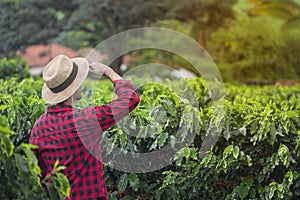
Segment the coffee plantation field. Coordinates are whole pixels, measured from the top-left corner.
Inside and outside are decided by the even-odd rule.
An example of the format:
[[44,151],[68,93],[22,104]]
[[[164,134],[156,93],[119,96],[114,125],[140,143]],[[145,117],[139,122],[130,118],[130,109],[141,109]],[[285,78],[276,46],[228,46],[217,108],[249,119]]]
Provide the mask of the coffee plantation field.
[[[140,153],[159,151],[169,144],[178,151],[173,157],[171,161],[164,157],[158,158],[159,162],[168,160],[169,164],[156,171],[129,173],[116,170],[117,166],[113,167],[106,166],[106,179],[111,199],[270,199],[300,199],[300,85],[290,87],[276,86],[252,86],[225,84],[226,95],[217,101],[212,101],[210,89],[205,81],[200,78],[172,81],[150,82],[137,88],[141,100],[139,106],[115,126],[104,132],[104,141],[111,141],[104,153],[109,154],[113,161],[115,155],[110,153],[109,149],[117,146],[126,151]],[[40,180],[38,176],[40,170],[31,148],[36,148],[27,144],[31,129],[36,119],[45,111],[46,105],[41,96],[42,80],[29,78],[20,81],[14,78],[0,81],[0,141],[1,145],[0,168],[0,199],[55,199],[62,198],[68,194],[69,186],[64,176],[59,172],[64,166],[53,166],[53,176],[47,178],[52,179],[53,185],[44,180]],[[87,80],[84,86],[84,98],[75,104],[77,108],[107,103],[115,97],[112,84],[106,80],[97,81],[93,80]],[[174,140],[178,135],[188,146]],[[139,80],[132,77],[133,83],[139,87]],[[188,141],[190,134],[194,135],[192,141]],[[206,142],[210,135],[212,141]]]

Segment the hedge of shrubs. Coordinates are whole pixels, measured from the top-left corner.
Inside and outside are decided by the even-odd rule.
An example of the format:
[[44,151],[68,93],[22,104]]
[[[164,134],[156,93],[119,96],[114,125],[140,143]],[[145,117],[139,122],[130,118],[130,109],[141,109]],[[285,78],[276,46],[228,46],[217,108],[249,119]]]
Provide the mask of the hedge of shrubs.
[[[211,98],[210,91],[205,81],[200,78],[190,80],[168,81],[161,83],[146,84],[138,89],[141,99],[140,105],[127,117],[117,125],[106,131],[105,137],[115,145],[132,152],[151,152],[158,151],[171,142],[181,125],[187,126],[187,134],[195,133],[193,140],[188,146],[180,147],[174,157],[174,161],[161,169],[146,173],[129,173],[116,170],[107,165],[105,169],[107,183],[110,194],[110,199],[289,199],[300,199],[300,149],[300,86],[285,87],[279,86],[267,86],[263,87],[226,84],[226,95],[216,107]],[[62,174],[52,177],[54,185],[46,185],[47,181],[38,179],[39,169],[30,148],[35,148],[26,144],[32,126],[36,119],[44,112],[46,105],[40,94],[43,80],[25,79],[21,81],[13,78],[6,80],[0,80],[1,145],[0,170],[0,178],[1,199],[20,199],[63,198],[68,192],[69,188]],[[75,106],[80,107],[109,102],[113,98],[112,91],[112,85],[107,81],[101,81],[91,98],[85,97]],[[215,144],[203,150],[203,146],[207,133],[214,133]],[[192,91],[197,102],[193,102],[185,91]],[[55,166],[53,173],[58,173],[62,166]],[[89,95],[89,82],[87,82],[85,94]],[[128,131],[136,133],[135,137],[127,135]]]

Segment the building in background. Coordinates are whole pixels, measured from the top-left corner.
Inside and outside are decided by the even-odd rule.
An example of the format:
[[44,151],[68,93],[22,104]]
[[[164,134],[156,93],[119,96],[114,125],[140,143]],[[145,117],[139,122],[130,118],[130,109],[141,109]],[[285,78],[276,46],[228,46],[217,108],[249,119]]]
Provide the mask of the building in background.
[[30,46],[26,48],[24,53],[20,53],[22,52],[18,51],[17,54],[20,55],[27,60],[27,65],[29,66],[30,70],[30,74],[34,76],[39,75],[41,75],[45,66],[46,66],[48,62],[58,55],[63,54],[71,58],[78,56],[77,52],[67,47],[63,46],[59,44],[53,44],[49,45],[36,45]]

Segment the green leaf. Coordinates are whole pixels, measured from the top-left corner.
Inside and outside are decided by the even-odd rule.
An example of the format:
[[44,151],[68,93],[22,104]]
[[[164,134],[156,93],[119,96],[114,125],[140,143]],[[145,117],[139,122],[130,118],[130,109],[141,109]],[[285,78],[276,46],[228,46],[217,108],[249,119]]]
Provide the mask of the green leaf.
[[156,143],[158,143],[157,138],[152,144],[149,149],[149,150],[153,150],[156,149],[158,144]]
[[166,193],[167,199],[173,200],[178,199],[180,198],[179,194],[179,190],[175,187],[169,187],[167,191],[166,189]]
[[297,146],[296,144],[295,150],[298,150],[300,146],[300,131],[297,132],[298,136],[297,141]]
[[5,134],[9,134],[10,132],[8,120],[6,117],[0,114],[0,135],[1,133]]
[[284,179],[288,180],[287,181],[292,183],[293,179],[294,179],[293,172],[292,171],[288,171],[285,175]]
[[167,132],[162,132],[157,138],[157,143],[159,148],[163,146],[167,140],[169,135]]
[[129,184],[131,188],[135,191],[138,191],[140,185],[139,184],[139,179],[137,175],[135,174],[129,174],[128,177]]
[[59,166],[55,168],[57,172],[58,170],[58,172],[67,168],[66,167],[66,166]]
[[46,182],[46,183],[43,184],[47,187],[46,188],[48,193],[49,198],[50,197],[49,199],[62,199],[59,194],[59,193],[55,187],[53,187],[55,186],[51,184]]
[[59,160],[57,159],[54,164],[53,168],[56,169],[59,163]]
[[252,158],[248,155],[246,155],[246,160],[248,164],[249,168],[250,167],[253,165]]
[[240,187],[239,193],[241,200],[242,200],[248,195],[249,189],[246,187],[242,187],[241,189]]
[[128,183],[128,176],[127,174],[123,174],[120,178],[118,182],[118,191],[120,192],[124,192],[126,190]]
[[168,176],[164,177],[162,187],[161,185],[160,190],[175,183],[177,179],[178,176],[180,175],[179,172],[167,171],[166,171],[162,173]]
[[240,152],[239,147],[235,146],[233,149],[233,156],[236,160],[237,159],[239,155],[239,150]]
[[247,177],[243,179],[241,183],[238,187],[239,195],[242,200],[248,196],[249,194],[250,189],[252,186],[254,181],[253,177]]
[[280,144],[278,151],[278,154],[279,158],[283,164],[283,165],[287,167],[289,164],[288,156],[289,150],[287,146],[283,144]]
[[23,151],[25,153],[27,162],[28,162],[29,169],[33,175],[39,175],[41,172],[39,165],[38,167],[38,162],[36,157],[32,149],[37,149],[38,147],[34,145],[30,144],[23,143],[16,148],[16,152],[20,152]]
[[252,121],[252,122],[250,126],[250,132],[252,135],[257,132],[258,126],[258,124],[256,120]]
[[23,155],[16,153],[14,155],[18,169],[19,169],[19,174],[20,176],[24,176],[24,173],[28,173],[29,171],[28,165],[27,161]]
[[162,103],[164,107],[171,116],[176,117],[176,109],[173,103],[173,102],[168,99],[163,99]]
[[270,144],[273,145],[275,143],[276,139],[277,132],[276,131],[275,123],[273,122],[271,122],[270,127]]
[[188,158],[189,160],[190,154],[191,156],[191,151],[189,147],[186,147],[184,150],[184,154],[187,160]]
[[0,133],[0,146],[1,150],[0,155],[6,156],[8,157],[12,156],[14,148],[14,146],[11,140],[10,140],[8,135],[3,133]]
[[55,173],[55,177],[56,175],[57,182],[54,183],[60,183],[56,185],[53,186],[61,193],[59,194],[61,194],[65,197],[69,197],[70,193],[70,187],[69,182],[67,178],[64,174],[60,173]]
[[224,153],[227,154],[231,154],[231,153],[233,150],[233,145],[231,145],[227,146],[224,150]]
[[0,110],[4,110],[8,108],[10,106],[6,105],[0,105]]
[[276,190],[277,190],[277,187],[278,183],[274,182],[273,182],[269,184],[270,189],[269,192],[269,199],[272,199],[274,195]]
[[273,166],[275,166],[279,165],[278,153],[274,153],[271,158],[271,162]]

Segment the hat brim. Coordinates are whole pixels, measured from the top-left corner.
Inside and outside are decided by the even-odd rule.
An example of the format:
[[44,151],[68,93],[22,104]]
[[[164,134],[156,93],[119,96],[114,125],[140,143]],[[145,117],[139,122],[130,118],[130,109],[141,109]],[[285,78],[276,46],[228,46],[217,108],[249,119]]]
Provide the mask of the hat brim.
[[88,74],[89,70],[89,65],[87,59],[83,58],[75,58],[71,59],[71,61],[78,65],[78,71],[77,75],[75,79],[67,88],[62,91],[57,93],[53,93],[47,86],[46,84],[43,85],[42,94],[43,99],[49,104],[55,104],[60,103],[66,100],[72,96],[79,88],[82,84],[83,82],[86,78]]

